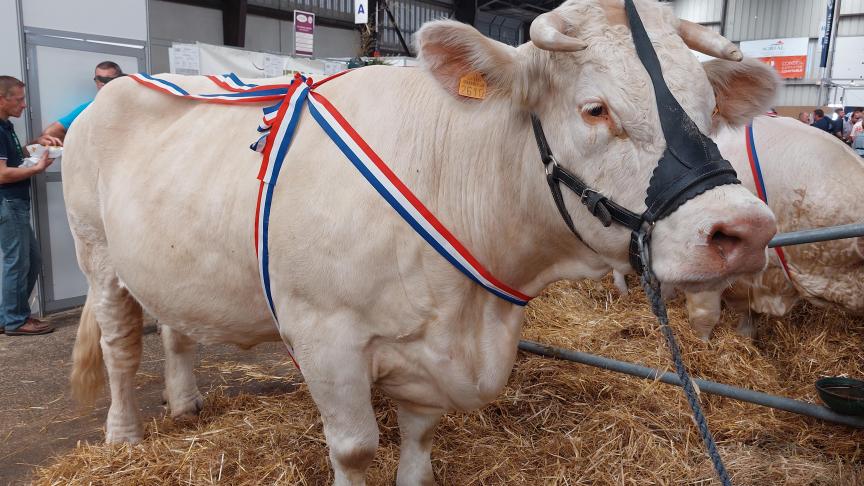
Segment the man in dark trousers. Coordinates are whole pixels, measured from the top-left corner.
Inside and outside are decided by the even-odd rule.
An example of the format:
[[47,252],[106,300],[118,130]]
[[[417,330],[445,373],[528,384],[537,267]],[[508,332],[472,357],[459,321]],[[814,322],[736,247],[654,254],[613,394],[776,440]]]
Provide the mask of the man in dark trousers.
[[29,297],[34,288],[41,265],[41,258],[35,236],[30,225],[30,178],[44,171],[53,161],[46,150],[36,164],[30,167],[21,167],[25,154],[9,117],[20,117],[26,105],[24,83],[12,76],[0,76],[0,249],[3,255],[2,280],[2,292],[0,300],[0,332],[11,336],[38,335],[52,332],[54,328],[30,316]]
[[848,133],[848,123],[845,119],[845,110],[842,108],[835,109],[836,119],[832,120],[832,133],[839,138],[843,140],[844,135]]
[[814,120],[812,126],[820,129],[829,133],[833,133],[833,125],[831,119],[825,116],[824,111],[820,109],[813,110]]

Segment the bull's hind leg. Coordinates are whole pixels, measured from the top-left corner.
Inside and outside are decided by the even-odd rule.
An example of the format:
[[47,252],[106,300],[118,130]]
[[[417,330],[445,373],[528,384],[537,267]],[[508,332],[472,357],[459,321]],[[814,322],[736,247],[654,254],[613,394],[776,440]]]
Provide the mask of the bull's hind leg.
[[94,314],[102,334],[100,342],[108,374],[111,397],[111,402],[106,423],[106,441],[110,443],[121,442],[139,442],[143,437],[143,428],[135,395],[134,377],[140,365],[142,350],[142,332],[143,322],[141,306],[120,283],[116,275],[112,272],[102,278],[97,278],[98,284],[91,283],[90,292],[95,299]]
[[399,403],[398,412],[398,419],[401,437],[400,454],[396,486],[410,486],[417,485],[428,486],[436,484],[431,463],[431,453],[435,430],[444,412],[431,409],[422,409]]
[[162,324],[161,333],[165,355],[165,398],[169,405],[171,416],[175,418],[193,416],[197,416],[203,405],[203,397],[199,391],[194,373],[194,363],[196,355],[197,343],[187,336],[169,326]]
[[142,332],[143,322],[141,306],[121,283],[109,259],[105,241],[100,232],[70,216],[79,263],[88,280],[89,288],[75,346],[72,380],[73,390],[82,402],[92,402],[101,383],[102,358],[107,369],[111,396],[111,402],[106,423],[106,442],[139,442],[143,437],[143,428],[135,395],[134,378],[140,364],[142,349]]

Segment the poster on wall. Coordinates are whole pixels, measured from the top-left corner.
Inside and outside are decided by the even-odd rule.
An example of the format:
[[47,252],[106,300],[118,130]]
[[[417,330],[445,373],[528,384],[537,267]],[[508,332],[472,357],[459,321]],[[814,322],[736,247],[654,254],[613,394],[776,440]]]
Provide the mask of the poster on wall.
[[200,72],[200,67],[199,50],[197,45],[193,44],[173,43],[169,50],[169,69],[171,73],[187,75],[198,75]]
[[785,38],[781,39],[771,39],[748,41],[741,41],[740,48],[745,57],[757,58],[761,61],[772,66],[781,77],[787,79],[797,79],[804,78],[806,74],[808,43],[809,38]]
[[295,10],[294,15],[295,56],[302,56],[313,57],[313,44],[314,32],[315,14],[307,12]]

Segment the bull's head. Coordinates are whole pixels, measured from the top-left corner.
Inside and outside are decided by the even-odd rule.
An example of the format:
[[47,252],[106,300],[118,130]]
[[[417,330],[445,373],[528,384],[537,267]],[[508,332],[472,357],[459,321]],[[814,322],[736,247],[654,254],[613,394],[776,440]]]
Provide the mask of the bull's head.
[[[777,80],[772,70],[759,62],[744,61],[735,45],[707,28],[675,18],[669,9],[653,2],[637,0],[638,12],[663,73],[660,82],[652,81],[637,52],[622,0],[569,0],[558,8],[537,18],[531,25],[532,41],[516,48],[488,39],[469,26],[451,22],[428,23],[419,33],[421,55],[427,68],[445,89],[457,93],[460,78],[469,72],[480,72],[499,102],[515,105],[528,121],[528,112],[537,114],[560,164],[622,206],[641,214],[646,208],[646,190],[653,176],[663,171],[657,160],[672,152],[687,165],[688,151],[696,156],[703,146],[707,160],[720,154],[707,154],[712,142],[703,136],[722,124],[738,125],[765,111],[776,90]],[[661,281],[693,288],[714,287],[737,275],[761,270],[766,262],[764,248],[777,229],[769,208],[733,180],[735,175],[693,191],[658,219],[653,234],[653,268]],[[565,200],[574,218],[575,231],[612,266],[623,271],[628,265],[628,228],[618,227],[605,228],[580,207],[579,196],[565,191]],[[688,47],[720,58],[702,67]],[[569,230],[559,219],[549,238],[563,237]]]

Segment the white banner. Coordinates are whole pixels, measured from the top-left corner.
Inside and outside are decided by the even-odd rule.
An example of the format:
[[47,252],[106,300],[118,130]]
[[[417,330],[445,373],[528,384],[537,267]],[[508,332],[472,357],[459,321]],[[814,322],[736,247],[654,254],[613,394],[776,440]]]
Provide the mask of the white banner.
[[368,0],[354,0],[355,10],[354,8],[355,20],[355,24],[366,24],[368,21]]
[[347,62],[329,61],[262,53],[233,48],[202,43],[188,46],[197,50],[201,75],[234,73],[244,79],[255,79],[285,76],[292,76],[296,72],[319,79],[347,68]]

